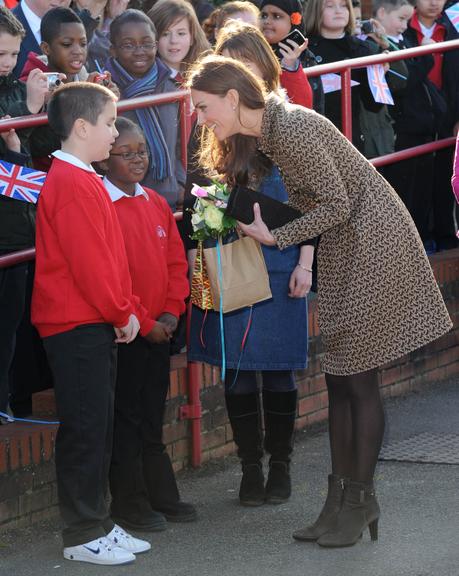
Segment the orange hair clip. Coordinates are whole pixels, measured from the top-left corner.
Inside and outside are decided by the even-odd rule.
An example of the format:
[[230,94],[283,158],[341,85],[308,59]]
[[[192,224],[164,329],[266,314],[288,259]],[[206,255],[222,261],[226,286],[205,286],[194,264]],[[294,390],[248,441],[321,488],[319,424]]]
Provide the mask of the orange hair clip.
[[291,23],[293,25],[297,25],[301,24],[302,18],[302,16],[300,12],[293,12],[290,17]]

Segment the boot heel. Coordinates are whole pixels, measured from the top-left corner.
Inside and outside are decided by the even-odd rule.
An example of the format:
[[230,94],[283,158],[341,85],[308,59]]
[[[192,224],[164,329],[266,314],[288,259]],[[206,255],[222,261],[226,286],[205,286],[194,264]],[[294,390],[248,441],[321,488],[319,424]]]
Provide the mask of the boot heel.
[[377,541],[378,539],[378,519],[375,520],[369,524],[369,528],[370,536],[372,541]]

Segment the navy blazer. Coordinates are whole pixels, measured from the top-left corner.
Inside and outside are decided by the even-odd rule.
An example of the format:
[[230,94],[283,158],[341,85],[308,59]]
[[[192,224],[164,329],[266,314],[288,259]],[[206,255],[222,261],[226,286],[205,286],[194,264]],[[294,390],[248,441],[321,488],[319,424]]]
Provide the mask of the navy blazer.
[[29,52],[34,52],[38,54],[42,54],[40,47],[25,17],[21,4],[19,4],[11,11],[22,24],[26,32],[24,39],[22,40],[16,66],[13,71],[13,75],[17,78],[20,76],[26,62]]

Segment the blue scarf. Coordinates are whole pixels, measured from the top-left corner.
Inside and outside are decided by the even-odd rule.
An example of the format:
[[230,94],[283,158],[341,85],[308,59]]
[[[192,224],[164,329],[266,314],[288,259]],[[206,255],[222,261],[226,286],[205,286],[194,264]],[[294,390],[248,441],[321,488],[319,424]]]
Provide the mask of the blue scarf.
[[[144,132],[149,150],[151,155],[149,171],[155,181],[161,182],[171,175],[171,162],[169,152],[160,123],[156,105],[151,107],[134,110],[139,124]],[[121,66],[117,60],[111,57],[106,64],[106,69],[111,72],[112,78],[119,88],[123,99],[128,99],[153,94],[158,84],[158,80],[162,80],[164,76],[161,72],[168,73],[167,69],[156,61],[149,71],[141,79],[135,79]]]

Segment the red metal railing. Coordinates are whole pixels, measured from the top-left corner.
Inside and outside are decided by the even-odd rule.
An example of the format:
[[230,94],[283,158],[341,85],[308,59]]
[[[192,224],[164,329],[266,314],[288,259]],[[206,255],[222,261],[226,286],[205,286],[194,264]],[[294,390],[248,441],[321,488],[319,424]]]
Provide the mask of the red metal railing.
[[[325,64],[312,67],[305,69],[305,75],[313,77],[329,73],[341,73],[341,88],[342,132],[352,142],[351,69],[362,68],[370,65],[379,64],[450,51],[459,48],[459,40],[453,40],[439,43],[386,53]],[[411,148],[385,156],[372,159],[371,162],[377,167],[407,159],[415,156],[424,154],[453,145],[456,140],[453,137]]]
[[[317,76],[328,73],[341,73],[343,134],[352,141],[351,74],[352,69],[380,63],[384,63],[436,53],[459,49],[459,39],[400,51],[353,59],[316,66],[305,70],[307,76]],[[118,112],[178,101],[180,105],[181,149],[182,162],[186,169],[188,135],[190,131],[190,106],[189,91],[180,91],[122,101],[118,103]],[[181,408],[180,417],[191,420],[192,447],[192,466],[199,466],[201,461],[201,441],[200,430],[201,408],[199,391],[200,379],[198,365],[194,363],[187,364],[188,383],[188,405]],[[453,137],[411,148],[370,160],[377,167],[396,162],[454,145],[456,139]],[[46,114],[40,114],[0,121],[0,133],[13,128],[17,129],[42,125],[47,123]],[[0,256],[0,268],[6,267],[35,258],[35,249],[31,249]],[[176,220],[182,219],[182,213],[175,213]]]
[[[195,363],[187,363],[188,405],[182,406],[179,415],[180,419],[189,419],[191,431],[191,460],[192,466],[197,467],[201,462],[201,414],[200,391],[200,379],[199,366]],[[187,147],[190,131],[190,100],[188,91],[173,92],[136,98],[126,101],[121,101],[117,104],[118,112],[120,112],[173,102],[179,102],[181,139],[181,155],[183,166],[187,168]],[[17,129],[33,127],[47,124],[47,114],[34,115],[5,120],[0,120],[0,132],[8,131],[12,128]],[[26,261],[33,260],[35,256],[35,249],[30,249],[12,253],[0,257],[0,268],[11,266]],[[183,213],[174,213],[176,220],[180,220]]]

